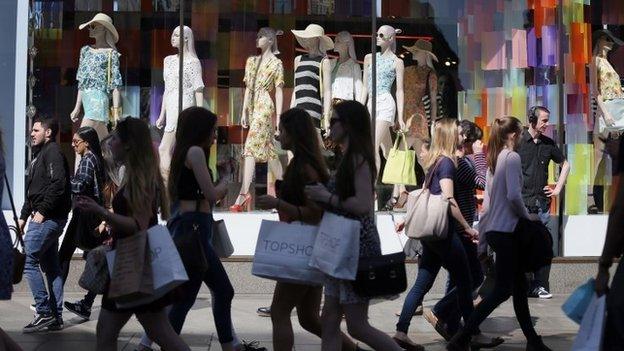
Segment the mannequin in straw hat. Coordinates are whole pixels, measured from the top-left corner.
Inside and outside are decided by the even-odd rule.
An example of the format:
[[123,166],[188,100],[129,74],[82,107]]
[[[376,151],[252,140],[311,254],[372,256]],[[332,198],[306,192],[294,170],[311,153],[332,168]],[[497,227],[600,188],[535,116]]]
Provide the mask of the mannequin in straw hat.
[[[326,35],[323,28],[316,24],[310,24],[303,30],[291,30],[294,36],[306,53],[296,57],[294,61],[295,78],[294,87],[294,96],[291,100],[290,107],[298,107],[307,111],[312,116],[317,128],[327,129],[329,122],[329,114],[331,106],[331,67],[330,60],[326,59],[327,51],[332,49],[334,45],[333,41]],[[323,119],[323,125],[320,123]]]
[[[80,25],[78,29],[83,30],[86,26],[89,31],[89,37],[95,40],[94,45],[86,45],[81,48],[77,75],[78,85],[78,92],[75,106],[70,115],[72,122],[78,122],[81,107],[85,108],[81,126],[93,126],[101,140],[108,135],[109,113],[112,113],[113,123],[120,117],[121,110],[119,89],[122,85],[119,63],[120,54],[115,45],[120,38],[110,16],[99,12],[89,21]],[[113,103],[113,108],[109,110],[111,94]]]
[[[391,128],[395,126],[397,115],[400,129],[405,130],[405,124],[403,118],[404,93],[403,86],[404,62],[395,54],[396,48],[396,35],[403,31],[386,25],[380,27],[377,33],[377,44],[380,48],[380,52],[375,53],[376,57],[376,108],[375,135],[375,152],[377,169],[380,169],[381,160],[378,152],[380,148],[386,158],[392,146]],[[359,101],[363,102],[368,101],[368,109],[372,112],[372,100],[371,96],[373,92],[372,81],[372,54],[368,54],[364,61],[364,82],[362,92]],[[396,103],[391,93],[391,87],[396,80]]]

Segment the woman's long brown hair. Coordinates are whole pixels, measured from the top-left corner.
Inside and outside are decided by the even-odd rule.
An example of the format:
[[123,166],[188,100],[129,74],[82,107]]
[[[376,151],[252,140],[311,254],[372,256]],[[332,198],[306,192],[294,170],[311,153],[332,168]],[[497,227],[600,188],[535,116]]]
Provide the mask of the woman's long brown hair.
[[496,169],[497,159],[500,153],[505,147],[507,136],[512,133],[522,133],[522,123],[518,118],[511,116],[504,116],[506,117],[496,118],[492,124],[488,144],[487,161],[489,169],[493,175]]

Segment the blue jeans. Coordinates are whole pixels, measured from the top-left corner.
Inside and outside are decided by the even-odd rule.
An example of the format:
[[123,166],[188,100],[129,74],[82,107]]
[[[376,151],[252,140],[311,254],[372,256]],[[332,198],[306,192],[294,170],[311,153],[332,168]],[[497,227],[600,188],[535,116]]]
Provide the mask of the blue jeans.
[[[447,283],[447,290],[446,294],[441,300],[437,302],[433,309],[434,314],[442,321],[446,322],[448,331],[452,335],[459,330],[460,326],[461,313],[459,308],[459,304],[456,285],[449,275]],[[480,286],[484,279],[481,263],[478,257],[477,246],[461,234],[460,239],[466,253],[469,268],[472,281],[472,290],[474,291]]]
[[[213,218],[211,214],[199,212],[188,212],[180,215],[179,221],[191,221],[199,225],[205,256],[208,262],[208,271],[201,275],[189,272],[189,280],[181,286],[182,297],[173,304],[169,313],[169,320],[174,330],[179,334],[189,311],[194,304],[202,283],[206,284],[211,291],[213,299],[213,316],[220,344],[232,342],[233,338],[231,315],[231,303],[234,296],[234,291],[227,274],[219,258],[211,246]],[[177,230],[173,227],[173,237],[177,234]]]
[[445,267],[456,284],[457,296],[462,316],[466,321],[473,311],[471,278],[467,256],[458,234],[452,231],[445,240],[427,242],[423,240],[423,252],[420,262],[416,281],[406,297],[399,320],[396,326],[396,330],[402,332],[407,333],[413,315],[417,307],[422,304],[423,299],[426,293],[430,290],[441,267]]
[[[50,219],[40,223],[30,221],[24,240],[26,256],[24,274],[35,300],[36,308],[38,314],[47,314],[57,312],[59,318],[62,312],[63,294],[63,279],[60,267],[58,252],[58,239],[64,228],[66,220],[58,220]],[[49,295],[41,271],[45,273],[47,281],[47,287],[51,287],[53,293]],[[56,311],[51,310],[53,306],[56,306]]]

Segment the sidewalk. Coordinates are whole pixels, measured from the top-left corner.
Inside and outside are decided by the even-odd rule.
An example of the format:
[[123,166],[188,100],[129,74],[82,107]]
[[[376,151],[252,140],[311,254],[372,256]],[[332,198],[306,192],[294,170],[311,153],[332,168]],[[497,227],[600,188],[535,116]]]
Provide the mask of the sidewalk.
[[[16,293],[12,301],[0,302],[0,326],[26,350],[49,351],[80,351],[95,350],[95,330],[99,308],[99,297],[90,321],[81,323],[79,318],[66,311],[64,315],[65,327],[64,331],[35,334],[22,334],[21,329],[32,319],[32,311],[28,310],[31,302],[30,294]],[[545,341],[553,350],[560,351],[569,350],[578,329],[577,325],[565,317],[560,308],[566,296],[558,295],[550,300],[530,299],[530,306],[538,332],[544,336]],[[257,340],[271,351],[271,319],[257,316],[255,312],[257,307],[270,305],[272,296],[265,294],[238,294],[233,303],[233,321],[240,338],[248,341]],[[202,294],[189,314],[182,336],[190,345],[193,350],[221,350],[216,335],[211,310],[210,296]],[[487,333],[495,333],[504,337],[506,342],[496,350],[524,350],[526,346],[522,333],[514,317],[511,301],[507,301],[482,325],[482,330]],[[393,333],[397,318],[394,313],[400,310],[404,295],[400,299],[374,304],[370,310],[371,324],[388,333]],[[425,345],[426,349],[434,351],[444,350],[444,341],[421,316],[415,316],[412,321],[410,335],[415,341]],[[293,312],[293,324],[297,351],[312,351],[320,350],[320,339],[304,331],[299,325]],[[122,331],[119,338],[119,349],[132,351],[139,341],[142,329],[134,317]],[[430,307],[442,296],[438,295],[428,295],[424,303],[425,307]],[[71,292],[65,299],[72,302],[82,296]]]

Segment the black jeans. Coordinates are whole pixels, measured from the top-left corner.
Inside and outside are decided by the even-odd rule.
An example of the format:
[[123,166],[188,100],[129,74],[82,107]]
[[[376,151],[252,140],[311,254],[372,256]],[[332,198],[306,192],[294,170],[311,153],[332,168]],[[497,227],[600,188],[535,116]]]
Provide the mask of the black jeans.
[[605,333],[603,345],[603,350],[607,351],[624,350],[624,264],[620,263],[613,278],[610,289],[607,296],[607,319],[605,327]]
[[[77,238],[76,225],[77,221],[72,218],[67,228],[63,241],[59,250],[59,258],[62,276],[64,285],[67,279],[70,265],[72,257],[77,247]],[[92,306],[97,295],[95,293],[88,291],[84,297],[83,302],[86,306],[90,307]],[[88,252],[84,252],[83,258],[86,258]]]
[[516,317],[526,338],[530,342],[537,342],[538,336],[533,326],[529,310],[525,275],[520,266],[520,259],[519,244],[517,240],[517,236],[513,233],[497,232],[486,232],[486,238],[489,245],[496,253],[496,259],[495,266],[496,272],[495,285],[491,293],[486,296],[476,308],[466,324],[464,328],[464,333],[472,335],[477,331],[480,324],[502,303],[506,301],[509,297],[513,295],[513,304]]

